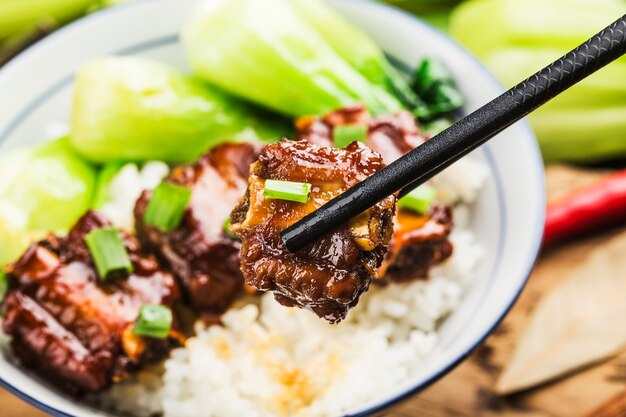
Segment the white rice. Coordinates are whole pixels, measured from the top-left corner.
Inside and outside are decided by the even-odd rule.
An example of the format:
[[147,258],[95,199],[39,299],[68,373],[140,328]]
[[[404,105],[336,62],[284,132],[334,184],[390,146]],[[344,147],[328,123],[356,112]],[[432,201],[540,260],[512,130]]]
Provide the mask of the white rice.
[[162,368],[145,370],[123,384],[117,385],[99,397],[99,402],[114,411],[142,416],[161,413],[166,417],[250,417],[281,416],[316,417],[341,415],[375,399],[388,397],[420,367],[420,361],[437,346],[439,323],[459,305],[465,288],[471,282],[473,270],[482,256],[482,251],[468,228],[470,205],[476,198],[486,178],[487,171],[481,163],[466,158],[433,180],[443,200],[455,204],[456,226],[451,238],[455,247],[454,255],[443,265],[433,270],[429,279],[382,288],[374,287],[363,296],[359,305],[350,312],[346,320],[336,325],[330,325],[310,312],[278,305],[270,294],[263,295],[258,305],[241,303],[228,311],[223,318],[224,326],[207,327],[200,322],[196,324],[197,335],[189,340],[184,348],[175,349]]

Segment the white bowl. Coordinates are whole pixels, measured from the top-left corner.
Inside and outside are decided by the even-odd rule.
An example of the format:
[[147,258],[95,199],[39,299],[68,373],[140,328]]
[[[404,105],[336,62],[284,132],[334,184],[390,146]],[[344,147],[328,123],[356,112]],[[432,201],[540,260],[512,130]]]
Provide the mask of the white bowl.
[[[427,386],[450,370],[470,353],[489,333],[509,310],[526,281],[539,250],[543,227],[545,200],[543,166],[534,137],[526,122],[511,127],[474,153],[486,163],[490,171],[489,180],[473,210],[472,228],[487,253],[476,274],[475,282],[466,294],[461,305],[442,325],[439,344],[407,386],[399,387],[394,397],[363,406],[354,416],[372,415]],[[107,54],[138,55],[157,59],[181,68],[186,67],[177,34],[195,2],[191,0],[152,0],[132,3],[96,13],[59,31],[26,51],[0,71],[0,149],[44,141],[51,123],[70,120],[73,74],[86,60]],[[422,56],[434,56],[444,61],[452,70],[459,86],[467,99],[466,111],[471,111],[502,92],[502,88],[479,62],[444,34],[409,15],[384,5],[360,0],[335,0],[331,2],[342,13],[372,36],[393,59],[409,67],[414,67]],[[57,392],[50,386],[35,379],[10,361],[0,356],[0,384],[23,399],[53,415],[82,417],[106,415]]]

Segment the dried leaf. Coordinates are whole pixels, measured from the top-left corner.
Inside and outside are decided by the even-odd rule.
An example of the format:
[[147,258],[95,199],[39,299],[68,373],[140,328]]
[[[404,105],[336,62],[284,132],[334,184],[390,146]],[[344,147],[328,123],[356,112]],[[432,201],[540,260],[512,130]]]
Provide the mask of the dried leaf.
[[585,261],[562,283],[540,301],[519,341],[512,358],[505,368],[496,385],[496,392],[506,394],[526,389],[551,380],[570,372],[613,355],[626,345],[626,233],[621,233],[593,250]]

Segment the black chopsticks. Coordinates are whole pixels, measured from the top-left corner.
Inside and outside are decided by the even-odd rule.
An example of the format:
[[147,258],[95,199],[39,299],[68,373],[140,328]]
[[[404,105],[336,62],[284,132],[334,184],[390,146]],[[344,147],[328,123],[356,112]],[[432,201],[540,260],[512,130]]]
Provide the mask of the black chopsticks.
[[615,22],[561,58],[501,95],[365,180],[343,193],[281,232],[281,239],[289,250],[294,252],[346,222],[388,196],[400,190],[401,196],[423,183],[509,126],[565,90],[626,53],[626,14]]

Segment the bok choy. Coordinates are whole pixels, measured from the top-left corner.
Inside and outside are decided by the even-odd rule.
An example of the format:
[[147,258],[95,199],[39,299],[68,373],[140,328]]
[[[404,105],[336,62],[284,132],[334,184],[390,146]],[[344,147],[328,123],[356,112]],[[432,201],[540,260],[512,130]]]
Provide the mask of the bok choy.
[[55,26],[62,24],[77,17],[86,12],[89,8],[97,6],[102,2],[97,0],[3,0],[0,3],[0,40],[6,38],[30,31],[38,25]]
[[[517,83],[581,43],[626,12],[626,1],[622,0],[507,0],[473,0],[461,5],[452,16],[450,30],[453,35],[481,58],[508,87]],[[622,58],[582,82],[536,111],[529,118],[537,135],[546,161],[565,160],[587,162],[626,156],[626,56]]]
[[95,171],[88,163],[77,157],[64,139],[32,148],[21,148],[3,153],[0,159],[0,265],[11,261],[22,252],[30,242],[46,233],[66,230],[88,209],[91,202],[95,181]]
[[340,107],[358,102],[364,102],[372,113],[391,112],[401,109],[401,104],[389,90],[386,59],[378,47],[370,40],[324,5],[315,0],[214,0],[201,2],[183,32],[182,36],[189,62],[198,76],[232,93],[285,114],[295,116],[326,113]]
[[389,92],[397,97],[403,105],[411,109],[423,105],[420,99],[412,90],[404,77],[390,64],[380,46],[359,29],[349,22],[340,14],[336,12],[323,1],[315,0],[289,0],[291,5],[303,19],[309,23],[339,55],[373,84],[378,86],[382,86]]
[[141,58],[119,57],[107,57],[89,63],[78,72],[76,79],[72,125],[71,141],[76,150],[87,159],[97,162],[124,160],[140,161],[153,160],[180,162],[193,160],[213,145],[228,140],[269,140],[279,138],[285,131],[283,123],[275,117],[262,117],[249,105],[190,76],[181,73],[165,65]]

